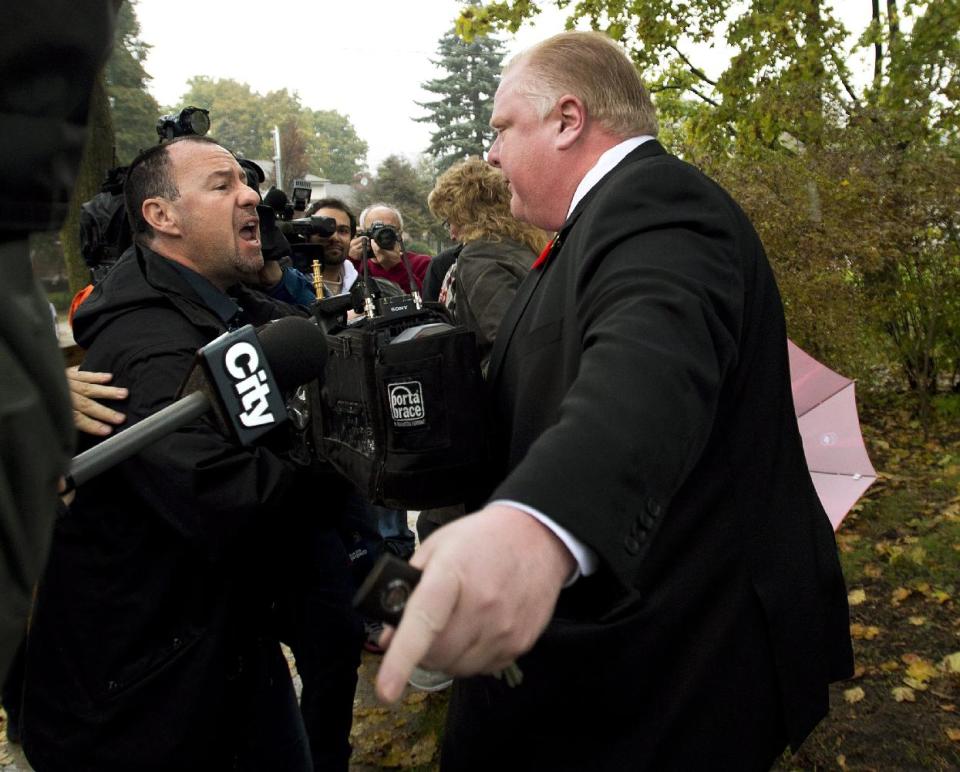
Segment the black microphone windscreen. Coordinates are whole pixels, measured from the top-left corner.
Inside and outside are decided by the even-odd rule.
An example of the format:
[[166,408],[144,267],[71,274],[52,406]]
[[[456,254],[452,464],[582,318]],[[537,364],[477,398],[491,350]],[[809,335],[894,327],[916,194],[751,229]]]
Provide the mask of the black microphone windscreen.
[[287,391],[311,381],[322,377],[327,357],[327,344],[324,333],[312,322],[303,317],[286,317],[270,323],[258,330],[258,337],[267,361],[281,391]]

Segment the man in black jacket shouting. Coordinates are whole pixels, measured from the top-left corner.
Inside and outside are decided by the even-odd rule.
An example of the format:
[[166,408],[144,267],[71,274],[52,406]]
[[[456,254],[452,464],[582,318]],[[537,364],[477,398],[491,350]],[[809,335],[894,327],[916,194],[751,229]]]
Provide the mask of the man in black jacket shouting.
[[[56,526],[48,571],[40,587],[28,647],[23,723],[24,750],[36,770],[311,769],[310,754],[288,672],[270,616],[283,535],[305,514],[314,515],[303,467],[294,461],[285,429],[275,430],[260,447],[240,448],[218,432],[210,418],[202,418],[159,440],[135,457],[80,488],[70,512]],[[196,350],[225,331],[247,323],[257,325],[294,311],[241,286],[262,269],[256,195],[232,153],[209,139],[190,136],[144,151],[128,171],[124,196],[139,249],[122,259],[82,306],[73,323],[76,339],[88,350],[83,369],[114,372],[114,383],[128,387],[130,398],[120,406],[132,424],[170,404],[193,363]],[[312,532],[334,555],[322,578],[340,599],[345,619],[350,612],[346,557],[330,529]],[[345,696],[347,712],[352,704],[352,687]]]

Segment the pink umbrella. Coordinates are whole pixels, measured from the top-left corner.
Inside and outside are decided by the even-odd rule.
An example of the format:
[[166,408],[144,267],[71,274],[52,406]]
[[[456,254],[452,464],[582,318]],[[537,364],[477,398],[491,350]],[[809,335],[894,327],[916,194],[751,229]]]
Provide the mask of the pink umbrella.
[[861,433],[856,406],[853,381],[829,369],[788,340],[788,350],[793,398],[807,463],[815,488],[835,530],[850,509],[876,479],[876,474],[868,456]]

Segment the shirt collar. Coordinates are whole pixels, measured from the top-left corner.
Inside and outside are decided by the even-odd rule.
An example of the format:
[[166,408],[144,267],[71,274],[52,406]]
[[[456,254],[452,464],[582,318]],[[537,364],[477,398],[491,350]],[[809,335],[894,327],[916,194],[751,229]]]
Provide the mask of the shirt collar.
[[342,270],[343,284],[342,289],[345,294],[354,284],[358,276],[358,271],[350,260],[345,260],[342,264]]
[[647,141],[655,138],[649,135],[642,135],[626,139],[605,151],[598,159],[596,163],[585,175],[576,189],[568,210],[567,219],[576,206],[591,189],[608,173],[616,166],[632,151]]
[[206,278],[184,265],[175,261],[169,261],[196,293],[204,304],[217,315],[226,326],[237,317],[241,309],[234,299],[221,291]]

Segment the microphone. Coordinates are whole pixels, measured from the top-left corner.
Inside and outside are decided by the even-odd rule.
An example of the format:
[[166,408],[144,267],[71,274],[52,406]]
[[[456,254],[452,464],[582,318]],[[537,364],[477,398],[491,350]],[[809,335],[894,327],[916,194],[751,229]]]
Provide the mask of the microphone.
[[327,357],[327,344],[323,332],[304,317],[286,317],[262,326],[258,335],[250,325],[225,333],[198,350],[197,359],[175,402],[73,458],[66,479],[66,492],[84,483],[120,462],[134,455],[148,445],[211,411],[219,427],[238,444],[247,446],[286,420],[287,413],[282,393],[322,376]]

